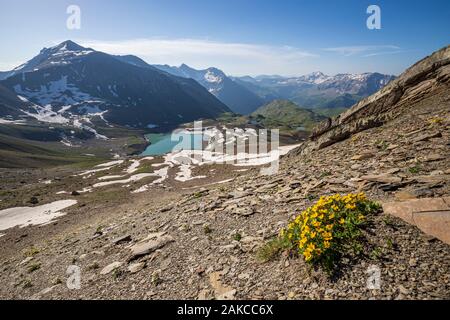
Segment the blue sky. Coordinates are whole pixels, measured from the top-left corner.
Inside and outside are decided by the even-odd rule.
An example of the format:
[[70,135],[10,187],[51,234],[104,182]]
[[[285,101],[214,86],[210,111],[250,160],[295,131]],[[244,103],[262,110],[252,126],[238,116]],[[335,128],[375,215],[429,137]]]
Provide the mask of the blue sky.
[[[413,0],[366,1],[362,0],[285,0],[281,1],[269,0],[132,0],[124,1],[102,0],[27,0],[0,0],[0,39],[2,46],[0,53],[0,70],[8,70],[37,54],[41,48],[51,46],[63,40],[70,39],[98,50],[116,54],[136,54],[150,63],[163,63],[178,65],[184,62],[196,68],[217,67],[232,75],[251,75],[266,74],[299,75],[319,70],[329,74],[349,72],[356,73],[374,71],[397,74],[413,63],[436,50],[450,43],[450,0],[417,1]],[[66,26],[66,8],[73,3],[81,8],[81,30],[68,30]],[[367,8],[371,3],[381,7],[381,30],[370,30],[366,28]]]

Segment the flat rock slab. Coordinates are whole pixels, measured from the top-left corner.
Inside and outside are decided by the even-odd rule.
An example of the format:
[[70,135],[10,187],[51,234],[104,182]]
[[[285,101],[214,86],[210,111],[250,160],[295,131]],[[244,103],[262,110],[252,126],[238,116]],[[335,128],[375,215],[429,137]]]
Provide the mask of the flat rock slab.
[[167,244],[174,241],[173,237],[166,235],[163,232],[151,234],[142,241],[138,243],[131,247],[131,254],[130,261],[137,258],[151,253],[154,251],[163,247]]
[[435,132],[433,133],[425,133],[418,136],[413,140],[415,142],[426,141],[433,138],[437,138],[442,137],[442,134],[439,132]]
[[123,263],[121,262],[113,262],[102,269],[100,273],[101,275],[105,275],[108,274],[114,270],[122,266]]
[[117,245],[123,243],[130,242],[132,239],[130,235],[126,235],[113,239],[112,243]]
[[385,183],[400,183],[402,180],[402,178],[395,176],[394,176],[387,174],[381,174],[379,175],[371,175],[361,176],[361,179],[368,181],[374,182]]
[[442,198],[430,198],[414,199],[406,201],[396,202],[388,202],[383,204],[383,208],[384,212],[400,218],[407,222],[416,226],[424,232],[437,238],[450,245],[450,197],[444,197]]
[[128,271],[131,273],[136,273],[142,270],[145,266],[145,262],[140,262],[138,263],[130,264],[128,267]]
[[209,276],[210,284],[213,289],[214,289],[215,297],[218,300],[233,300],[235,295],[237,291],[231,287],[226,285],[222,283],[221,276],[222,276],[221,272],[212,272]]
[[371,152],[367,152],[357,155],[354,156],[350,159],[353,160],[362,160],[369,159],[375,156],[375,154]]

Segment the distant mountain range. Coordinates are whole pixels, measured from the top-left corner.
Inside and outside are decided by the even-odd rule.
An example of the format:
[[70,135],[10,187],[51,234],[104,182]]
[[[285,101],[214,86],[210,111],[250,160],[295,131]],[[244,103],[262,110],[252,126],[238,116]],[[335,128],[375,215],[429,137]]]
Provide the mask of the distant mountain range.
[[142,60],[133,56],[118,57],[83,47],[71,41],[66,41],[56,46],[45,48],[34,58],[9,72],[3,74],[4,80],[0,81],[0,114],[9,118],[30,117],[44,122],[69,124],[88,127],[91,117],[100,117],[104,122],[138,128],[179,124],[202,118],[213,118],[225,112],[230,112],[229,108],[194,80],[171,75],[147,64]]
[[[2,123],[30,119],[37,121],[71,126],[90,132],[98,138],[106,138],[96,132],[94,123],[102,122],[104,126],[120,125],[135,128],[171,127],[202,118],[213,119],[227,112],[249,115],[262,106],[274,100],[279,100],[270,106],[270,114],[275,115],[273,108],[280,107],[280,114],[296,105],[300,105],[305,116],[305,108],[316,110],[314,114],[308,113],[306,118],[316,120],[319,114],[330,114],[329,109],[342,111],[361,99],[377,91],[395,77],[377,73],[327,75],[317,72],[298,77],[267,76],[249,77],[230,77],[217,68],[197,70],[184,64],[178,67],[163,65],[151,65],[134,55],[116,56],[85,48],[71,41],[67,41],[50,48],[44,48],[32,59],[10,71],[0,73],[0,119]],[[294,104],[279,101],[292,100]]]
[[326,75],[321,72],[314,72],[303,76],[297,77],[267,76],[250,77],[248,76],[231,78],[236,82],[258,95],[266,101],[270,101],[276,99],[288,99],[306,108],[348,108],[363,98],[372,94],[383,87],[395,78],[395,76],[376,73],[350,74],[338,74],[334,76],[330,76]]
[[203,70],[196,70],[184,64],[179,67],[164,65],[153,65],[157,68],[173,75],[186,78],[191,78],[195,80],[207,89],[211,93],[230,108],[233,112],[241,114],[248,114],[254,111],[264,103],[263,99],[255,93],[226,76],[224,72],[218,69],[213,67]]
[[[235,113],[244,114],[250,114],[259,107],[274,100],[288,99],[306,108],[335,109],[340,111],[351,106],[363,98],[372,94],[380,89],[395,78],[395,76],[376,73],[350,74],[338,74],[334,76],[328,76],[321,72],[315,72],[297,77],[285,77],[277,75],[264,75],[253,77],[248,76],[238,77],[229,77],[223,71],[213,67],[202,70],[198,70],[183,64],[178,67],[166,65],[154,65],[156,68],[176,76],[194,79],[225,104]],[[140,65],[143,61],[133,61]]]

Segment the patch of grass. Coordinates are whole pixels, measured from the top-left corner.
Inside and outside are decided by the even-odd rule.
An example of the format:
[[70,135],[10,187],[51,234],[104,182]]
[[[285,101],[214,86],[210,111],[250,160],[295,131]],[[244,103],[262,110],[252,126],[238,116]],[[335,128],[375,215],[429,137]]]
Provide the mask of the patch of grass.
[[123,190],[117,189],[112,189],[110,190],[99,190],[95,192],[90,193],[86,193],[85,195],[94,201],[98,203],[113,201],[117,200],[123,192]]
[[116,280],[120,278],[120,277],[124,275],[123,269],[122,271],[120,268],[117,268],[113,270],[112,275],[113,279]]
[[382,220],[385,225],[389,226],[393,226],[394,224],[394,222],[391,216],[386,214],[386,216],[385,214]]
[[359,242],[356,242],[352,244],[352,249],[355,254],[358,255],[362,253],[364,249],[363,245]]
[[160,273],[157,271],[156,271],[152,273],[151,278],[151,284],[155,286],[156,286],[161,283],[162,283],[162,279],[160,277]]
[[205,234],[209,234],[213,232],[212,228],[208,225],[204,225],[203,228],[203,230]]
[[317,196],[313,194],[307,194],[306,197],[307,200],[311,201],[315,200]]
[[392,250],[394,246],[393,243],[392,239],[388,238],[386,241],[386,245],[389,250]]
[[18,168],[23,167],[32,168],[70,165],[75,163],[88,161],[89,162],[93,160],[92,157],[85,156],[80,153],[84,152],[80,149],[67,150],[57,141],[48,142],[23,139],[5,135],[0,133],[0,167],[11,168]]
[[188,224],[182,224],[179,229],[180,231],[189,232],[191,230],[191,226]]
[[33,247],[28,248],[23,251],[23,255],[26,257],[32,257],[38,254],[39,252],[40,254],[40,249],[37,248],[33,246]]
[[382,150],[383,151],[388,150],[386,149],[390,146],[389,145],[386,141],[382,140],[378,140],[376,143],[376,146],[377,148]]
[[323,178],[331,175],[331,172],[327,171],[322,171],[320,175],[320,178]]
[[232,239],[236,241],[240,241],[242,239],[242,235],[239,233],[235,233],[232,237]]
[[375,260],[379,260],[382,257],[383,253],[382,248],[378,247],[375,247],[370,254],[371,259]]
[[39,263],[34,263],[29,266],[27,271],[29,272],[27,273],[31,273],[35,271],[40,269],[41,268],[41,264]]
[[104,226],[100,225],[98,227],[97,225],[96,231],[93,233],[96,235],[101,235],[103,234],[102,229],[103,231],[103,227]]
[[154,171],[154,167],[152,167],[151,163],[147,162],[142,162],[136,172],[132,173],[134,174],[149,173],[153,173]]
[[24,289],[31,288],[33,286],[31,280],[29,279],[25,279],[27,280],[23,280],[21,284],[22,284],[22,288]]
[[193,194],[193,198],[197,199],[202,197],[204,194],[204,192],[197,192]]
[[408,171],[412,174],[418,174],[422,169],[421,165],[415,165],[415,166],[408,168]]
[[287,247],[286,242],[281,239],[277,237],[271,240],[266,243],[258,250],[257,255],[258,260],[262,262],[268,262],[272,260],[278,256],[282,250],[286,249]]
[[319,122],[326,119],[325,116],[315,113],[313,110],[302,108],[291,101],[287,100],[275,100],[259,108],[250,115],[249,119],[253,120],[267,128],[279,128],[289,131],[289,130],[300,131],[310,131]]

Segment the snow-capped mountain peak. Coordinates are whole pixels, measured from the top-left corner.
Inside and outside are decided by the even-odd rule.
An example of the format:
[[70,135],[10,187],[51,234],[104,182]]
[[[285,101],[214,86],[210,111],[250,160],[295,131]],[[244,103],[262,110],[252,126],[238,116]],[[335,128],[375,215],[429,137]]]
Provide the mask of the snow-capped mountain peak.
[[205,75],[204,73],[204,78],[207,82],[212,83],[221,83],[223,80],[222,72],[218,73],[219,72],[213,72],[216,71],[212,68],[208,69],[207,68]]
[[[32,59],[10,72],[9,76],[0,81],[0,86],[11,98],[9,104],[19,106],[13,115],[9,110],[3,111],[13,117],[24,116],[45,122],[76,126],[92,132],[91,118],[101,119],[106,125],[113,124],[135,127],[145,127],[148,123],[157,124],[177,124],[181,121],[189,121],[202,117],[212,117],[231,110],[194,81],[188,81],[163,73],[134,56],[115,56],[85,48],[71,41],[66,41],[55,46],[43,49]],[[209,80],[215,80],[212,75]]]
[[155,65],[156,68],[173,75],[186,78],[190,78],[196,81],[225,104],[230,107],[232,111],[243,114],[249,114],[264,103],[260,97],[243,86],[237,83],[230,78],[221,70],[214,67],[210,67],[206,69],[199,70],[192,68],[185,64],[182,64],[178,67],[174,67],[167,65]]
[[319,71],[318,71],[305,75],[302,77],[304,81],[311,83],[318,84],[322,83],[328,80],[330,77]]
[[87,50],[87,49],[70,40],[67,40],[51,48],[65,51],[80,51]]
[[80,57],[96,52],[94,50],[89,48],[85,48],[73,42],[74,41],[67,40],[55,46],[48,48],[44,48],[40,51],[38,55],[33,58],[25,63],[15,68],[10,72],[2,78],[6,78],[14,75],[20,73],[35,71],[42,68],[50,66],[59,65],[64,65],[69,64]]

